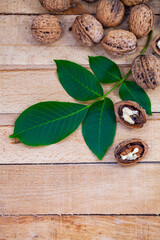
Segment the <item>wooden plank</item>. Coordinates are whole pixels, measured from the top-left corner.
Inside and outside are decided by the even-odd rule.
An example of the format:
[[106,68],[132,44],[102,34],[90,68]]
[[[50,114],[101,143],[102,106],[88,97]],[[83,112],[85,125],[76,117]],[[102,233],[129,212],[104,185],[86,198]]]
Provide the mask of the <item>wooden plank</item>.
[[91,240],[121,240],[119,239],[128,240],[138,239],[149,240],[156,240],[160,238],[160,217],[145,216],[79,216],[23,216],[19,217],[0,217],[0,240],[15,240],[26,239],[49,240],[47,239],[60,240],[64,239],[67,240],[80,240],[84,239]]
[[[29,106],[41,101],[64,101],[77,102],[67,94],[59,82],[55,68],[53,64],[53,69],[35,70],[14,70],[0,71],[0,113],[19,113]],[[151,100],[152,104],[152,112],[160,112],[160,107],[159,103],[160,99],[159,91],[159,87],[153,91],[154,90],[147,90],[147,94],[148,94]],[[118,89],[117,89],[109,95],[114,102],[121,100],[118,96]],[[113,84],[109,85],[103,84],[104,92],[106,92],[113,87]],[[130,68],[128,67],[121,67],[121,71],[123,76],[125,75]],[[133,80],[131,75],[128,79]],[[4,120],[0,120],[2,125]],[[2,115],[0,118],[2,119]]]
[[15,215],[19,214],[23,215],[38,214],[125,214],[160,214],[160,188],[159,184],[160,178],[160,164],[138,164],[127,168],[112,164],[110,165],[49,165],[39,166],[35,165],[5,166],[0,166],[0,187],[1,191],[0,200],[0,215]]
[[[53,63],[53,59],[66,59],[74,61],[81,64],[88,65],[88,55],[103,55],[108,57],[115,61],[119,64],[130,64],[132,61],[139,53],[142,49],[146,41],[146,37],[142,39],[138,40],[138,44],[137,51],[133,54],[129,56],[119,57],[112,57],[108,55],[100,44],[92,48],[84,47],[80,46],[73,37],[72,33],[69,30],[76,16],[58,16],[64,26],[63,35],[60,40],[50,45],[42,45],[36,42],[31,35],[30,27],[34,16],[22,16],[12,15],[10,16],[0,16],[0,40],[1,38],[0,46],[0,62],[3,67],[10,65],[17,65],[24,66],[28,65],[33,67],[35,66],[50,65]],[[155,18],[154,33],[155,37],[159,32],[159,16],[156,16]],[[127,29],[127,18],[126,16],[123,22],[118,28]],[[151,46],[148,50],[148,52],[153,52]],[[109,31],[109,29],[106,29],[105,32]]]
[[[89,149],[85,143],[81,131],[81,126],[71,135],[59,143],[44,147],[29,147],[22,144],[18,141],[14,139],[9,139],[9,135],[11,135],[13,131],[13,127],[0,127],[0,137],[1,141],[0,148],[0,164],[13,164],[20,163],[18,164],[31,163],[80,163],[101,162],[93,154]],[[158,150],[160,142],[158,129],[160,129],[160,120],[152,120],[147,122],[147,123],[143,128],[138,130],[130,129],[118,123],[116,136],[113,144],[104,157],[102,162],[115,162],[114,155],[114,150],[117,145],[122,141],[129,138],[140,138],[146,141],[149,146],[149,150],[148,153],[142,161],[143,162],[160,162],[160,154]]]
[[[24,14],[22,13],[29,14],[37,14],[46,13],[47,11],[40,5],[39,0],[27,0],[27,2],[22,0],[11,0],[13,1],[7,0],[1,0],[0,3],[0,13],[17,13]],[[71,8],[71,9],[61,14],[82,14],[86,13],[95,14],[96,12],[97,3],[92,4],[88,4],[84,2],[81,0],[71,0],[72,7]],[[153,8],[155,14],[160,14],[160,5],[159,0],[150,0],[149,3]],[[129,12],[128,8],[126,8],[127,13]]]

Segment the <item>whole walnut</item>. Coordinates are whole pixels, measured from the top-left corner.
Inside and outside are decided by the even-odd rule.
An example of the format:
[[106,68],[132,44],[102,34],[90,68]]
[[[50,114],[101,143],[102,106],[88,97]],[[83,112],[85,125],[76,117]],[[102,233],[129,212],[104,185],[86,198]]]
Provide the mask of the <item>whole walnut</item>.
[[61,35],[62,31],[61,23],[59,22],[58,18],[52,15],[48,15],[49,14],[45,15],[41,15],[37,17],[33,20],[31,28],[32,34],[32,35],[36,41],[43,43],[52,43],[59,39]]
[[120,0],[100,0],[99,4],[98,4],[96,16],[99,21],[104,25],[102,26],[109,27],[113,27],[118,26],[121,22],[124,16],[125,10],[125,8],[123,4]]
[[135,52],[137,45],[137,40],[134,34],[128,31],[120,29],[116,29],[109,31],[106,35],[101,42],[107,53],[113,55],[127,55],[132,53]]
[[146,3],[149,1],[147,0],[122,0],[123,3],[127,6],[131,6],[136,5],[142,3]]
[[153,55],[151,54],[147,54],[149,55],[140,55],[135,58],[132,64],[132,74],[134,79],[139,86],[145,89],[148,88],[154,89],[159,85],[160,79],[160,63],[158,59]]
[[70,0],[39,0],[42,6],[46,9],[51,12],[56,13],[62,12],[68,10],[70,7]]
[[141,5],[136,5],[136,6],[132,8],[129,19],[129,30],[134,33],[137,37],[137,38],[141,38],[147,35],[151,30],[153,25],[154,17],[153,11],[151,7],[149,5],[145,4],[139,4]]
[[83,14],[85,15],[77,16],[72,26],[72,31],[75,38],[75,39],[83,45],[85,46],[92,47],[95,43],[99,43],[103,36],[104,32],[102,24],[93,16],[89,14]]

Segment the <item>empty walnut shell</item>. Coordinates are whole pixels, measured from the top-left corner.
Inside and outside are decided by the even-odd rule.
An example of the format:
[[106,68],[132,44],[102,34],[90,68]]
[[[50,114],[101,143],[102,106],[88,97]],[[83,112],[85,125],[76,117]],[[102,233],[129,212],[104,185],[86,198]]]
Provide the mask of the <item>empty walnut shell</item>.
[[75,38],[78,42],[85,46],[92,47],[95,43],[99,43],[103,36],[104,32],[102,24],[93,16],[89,14],[85,14],[81,16],[77,16],[72,26],[72,31]]
[[37,17],[33,20],[33,22],[31,27],[32,33],[32,35],[36,41],[43,43],[52,43],[59,39],[61,35],[62,31],[62,28],[60,23],[57,17],[56,17],[52,15],[42,15]]
[[128,55],[133,53],[134,52],[135,52],[137,45],[137,40],[134,34],[128,31],[119,29],[115,29],[108,32],[101,42],[107,53],[113,55]]
[[154,15],[152,9],[149,5],[145,4],[139,4],[141,5],[136,5],[136,6],[132,8],[129,19],[129,30],[134,33],[137,37],[137,38],[141,38],[145,36],[151,31],[153,24],[154,19]]
[[134,138],[136,139],[128,139],[122,142],[115,148],[115,153],[114,151],[115,158],[119,164],[124,165],[131,165],[141,160],[146,154],[148,150],[148,146],[143,140]]
[[132,101],[120,101],[116,103],[115,102],[114,107],[115,113],[117,120],[123,124],[124,125],[131,128],[139,128],[143,127],[143,126],[146,122],[146,113],[144,109],[137,103]]
[[160,35],[159,35],[153,40],[152,45],[152,47],[155,52],[159,55],[160,55]]
[[131,6],[136,5],[142,3],[146,3],[149,1],[147,0],[122,0],[123,3],[127,6]]
[[148,88],[154,89],[159,85],[160,79],[160,62],[154,55],[150,54],[146,55],[140,55],[135,58],[132,64],[132,74],[134,79],[139,86],[145,89]]
[[51,12],[56,13],[62,12],[68,10],[70,7],[70,0],[39,0],[42,6],[46,9]]
[[125,8],[123,4],[120,0],[100,0],[99,4],[98,4],[96,16],[99,21],[104,25],[102,26],[109,27],[113,27],[118,26],[121,22],[124,16],[125,10]]

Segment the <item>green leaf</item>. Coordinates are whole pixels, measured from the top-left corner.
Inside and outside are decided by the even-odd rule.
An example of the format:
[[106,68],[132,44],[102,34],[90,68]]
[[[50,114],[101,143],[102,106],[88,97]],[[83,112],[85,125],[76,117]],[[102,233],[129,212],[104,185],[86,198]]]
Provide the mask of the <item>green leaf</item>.
[[114,62],[107,58],[102,56],[99,56],[95,57],[89,57],[89,60],[90,66],[93,72],[97,78],[100,82],[108,84],[117,82],[121,80],[122,78],[122,76],[119,67]]
[[100,101],[91,106],[83,122],[82,127],[82,132],[86,143],[92,152],[101,160],[110,146],[112,145],[115,136],[116,128],[116,119],[114,111],[114,107],[112,102],[109,98],[105,98],[105,100]]
[[74,98],[81,101],[86,101],[95,99],[103,95],[103,90],[100,84],[96,78],[90,71],[79,65],[75,63],[69,61],[63,60],[55,60],[55,62],[57,66],[57,73],[61,84],[68,94]]
[[122,100],[129,100],[137,102],[143,109],[145,109],[147,114],[152,115],[151,108],[151,103],[149,98],[145,91],[134,82],[128,81],[124,81],[121,85],[119,91],[119,95]]
[[43,146],[52,144],[60,141],[65,138],[77,129],[80,124],[83,120],[86,115],[88,110],[88,106],[83,105],[74,103],[62,102],[41,102],[30,107],[23,112],[17,119],[15,123],[14,134],[9,137],[12,138],[17,138],[23,143],[30,146]]

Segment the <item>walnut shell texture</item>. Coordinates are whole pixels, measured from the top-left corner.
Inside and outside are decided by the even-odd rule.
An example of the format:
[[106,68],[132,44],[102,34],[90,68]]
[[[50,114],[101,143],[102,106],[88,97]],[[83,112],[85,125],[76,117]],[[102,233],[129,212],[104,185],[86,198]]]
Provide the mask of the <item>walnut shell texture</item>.
[[41,15],[37,17],[33,20],[31,28],[32,34],[32,35],[36,41],[43,43],[52,43],[56,41],[60,38],[62,32],[62,28],[60,23],[57,17],[53,16],[54,15],[50,15],[46,14],[48,15]]
[[154,55],[150,54],[146,55],[140,55],[135,58],[132,64],[132,74],[134,79],[139,86],[145,89],[148,88],[154,89],[159,85],[160,79],[160,62]]
[[124,4],[119,0],[100,0],[100,1],[97,8],[96,16],[99,21],[104,25],[102,26],[109,27],[113,27],[118,26],[121,22],[124,16],[125,10]]
[[62,12],[68,10],[70,7],[70,0],[39,0],[42,6],[46,9],[51,12],[56,13]]
[[85,14],[81,16],[77,16],[72,26],[72,31],[74,36],[76,40],[84,46],[92,47],[95,43],[99,43],[103,36],[104,32],[102,24],[93,16],[89,14]]
[[151,31],[153,24],[154,20],[154,16],[152,8],[149,5],[145,4],[139,4],[132,8],[131,13],[130,11],[129,24],[129,30],[135,34],[137,38],[141,38],[145,36]]
[[99,1],[97,0],[81,0],[86,2],[89,3],[93,3]]
[[[134,164],[139,161],[145,156],[148,151],[148,146],[143,140],[135,138],[131,139],[128,139],[122,142],[116,147],[114,152],[115,158],[119,164],[124,165],[130,165]],[[122,155],[125,153],[126,154],[134,150],[136,148],[140,149],[139,150],[138,154],[137,152],[138,157],[136,159],[130,160],[125,159],[125,160],[122,159]]]
[[134,34],[128,31],[119,29],[115,29],[108,32],[101,42],[107,53],[113,55],[118,55],[116,56],[123,55],[128,55],[133,53],[134,52],[135,52],[137,45],[137,40]]
[[122,0],[123,3],[127,6],[131,6],[136,5],[142,3],[146,3],[149,1],[147,0]]
[[[137,103],[133,101],[120,101],[116,103],[115,102],[114,107],[115,113],[117,120],[118,121],[122,123],[124,125],[131,128],[141,128],[145,124],[147,120],[146,119],[146,113],[144,109]],[[135,114],[132,115],[131,118],[134,123],[135,124],[131,124],[125,120],[123,116],[123,110],[124,108],[129,109],[132,111],[137,111],[138,113],[137,115]]]
[[153,40],[152,45],[152,47],[155,52],[159,55],[160,55],[160,35],[159,35]]

